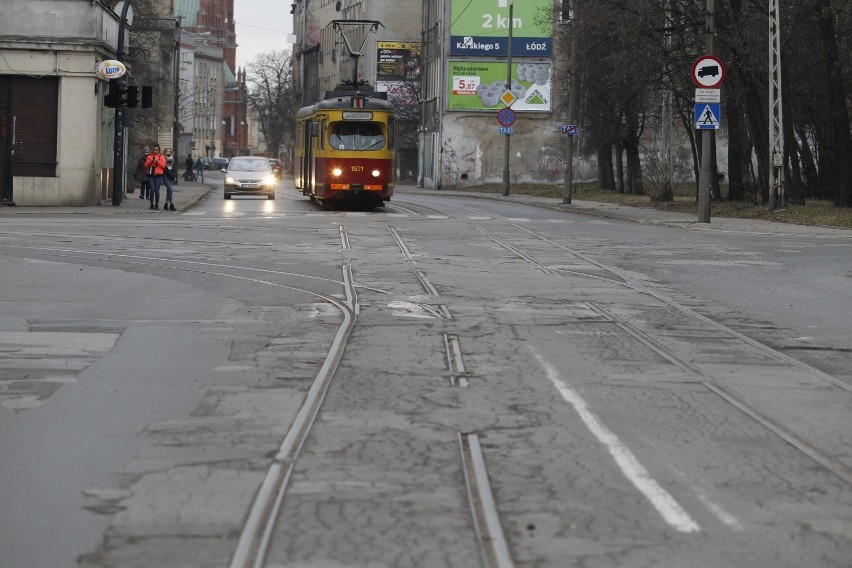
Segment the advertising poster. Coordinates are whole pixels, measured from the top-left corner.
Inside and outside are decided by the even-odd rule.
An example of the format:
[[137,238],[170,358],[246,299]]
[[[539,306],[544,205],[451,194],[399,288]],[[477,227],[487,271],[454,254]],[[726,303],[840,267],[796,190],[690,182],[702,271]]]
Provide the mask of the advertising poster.
[[422,69],[421,64],[421,44],[416,42],[405,42],[377,41],[377,82],[386,81],[392,82],[413,81],[420,81]]
[[415,42],[377,41],[377,66],[376,91],[388,93],[388,100],[392,102],[401,117],[417,116],[422,67],[421,60],[421,43]]
[[[500,97],[506,92],[506,62],[450,61],[448,77],[449,81],[448,110],[480,111],[485,110],[499,110],[506,106]],[[552,66],[550,62],[522,62],[512,64],[512,77],[511,90],[517,99],[511,106],[514,111],[536,112],[551,112]]]
[[[507,56],[509,24],[509,0],[473,0],[469,1],[453,0],[451,10],[451,31],[450,54],[464,56]],[[514,2],[512,33],[513,37],[512,46],[513,57],[552,57],[552,35],[549,29],[541,29],[534,21],[544,13],[549,14],[553,7],[553,0],[525,0]]]

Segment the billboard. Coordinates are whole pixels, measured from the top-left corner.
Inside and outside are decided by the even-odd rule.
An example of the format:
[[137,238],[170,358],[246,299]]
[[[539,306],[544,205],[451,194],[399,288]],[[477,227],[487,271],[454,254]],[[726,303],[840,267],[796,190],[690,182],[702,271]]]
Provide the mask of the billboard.
[[401,117],[409,117],[417,115],[422,70],[421,57],[421,44],[416,42],[377,41],[377,60],[376,91],[388,92],[388,100],[393,103]]
[[[470,61],[450,61],[448,65],[448,110],[481,111],[492,111],[506,107],[501,98],[507,90],[506,85],[506,62]],[[512,71],[511,92],[518,99],[510,105],[514,111],[535,112],[551,112],[552,66],[550,62],[513,62]]]
[[421,62],[421,44],[417,42],[407,42],[377,41],[377,82],[387,81],[391,82],[412,81],[420,81],[422,69]]
[[[450,55],[458,56],[507,56],[509,24],[509,0],[453,0],[451,10],[451,29]],[[522,0],[514,3],[513,9],[512,42],[512,55],[522,57],[552,57],[552,35],[549,29],[542,30],[535,22],[537,16],[540,20],[544,14],[549,15],[553,8],[553,0]]]

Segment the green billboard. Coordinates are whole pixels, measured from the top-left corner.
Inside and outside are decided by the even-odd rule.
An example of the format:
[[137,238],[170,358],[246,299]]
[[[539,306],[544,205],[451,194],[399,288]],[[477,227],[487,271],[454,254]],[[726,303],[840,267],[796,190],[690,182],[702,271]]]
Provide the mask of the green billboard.
[[480,111],[501,109],[509,105],[514,111],[535,112],[551,112],[552,75],[552,65],[548,62],[513,62],[512,69],[511,95],[506,94],[506,62],[472,61],[450,61],[448,67],[448,110]]
[[[453,0],[451,8],[451,29],[450,54],[456,56],[485,56],[490,57],[507,55],[508,35],[510,27],[509,0]],[[552,34],[549,27],[542,28],[536,24],[536,19],[542,20],[553,9],[553,0],[518,0],[513,3],[511,19],[512,40],[512,55],[522,57],[552,57]]]

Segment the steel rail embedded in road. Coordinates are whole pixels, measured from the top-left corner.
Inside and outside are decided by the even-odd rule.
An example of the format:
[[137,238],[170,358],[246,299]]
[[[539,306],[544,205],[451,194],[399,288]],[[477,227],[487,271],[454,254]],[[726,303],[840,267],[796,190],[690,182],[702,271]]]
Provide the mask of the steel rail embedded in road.
[[[680,368],[701,377],[703,386],[773,433],[846,483],[852,485],[852,469],[832,457],[830,452],[820,448],[808,439],[747,400],[744,396],[723,385],[722,381],[700,368],[682,359],[651,336],[596,304],[587,301],[589,307],[652,350]],[[572,254],[576,257],[612,274],[619,279],[611,281],[652,297],[662,302],[681,314],[707,325],[753,348],[780,363],[795,368],[846,392],[852,392],[852,386],[741,333],[696,312],[633,280],[616,268],[600,262],[524,227],[512,225],[540,240]],[[476,230],[538,269],[557,274],[562,271],[550,269],[543,263],[481,227],[474,224]],[[593,277],[595,276],[571,270],[572,274]]]

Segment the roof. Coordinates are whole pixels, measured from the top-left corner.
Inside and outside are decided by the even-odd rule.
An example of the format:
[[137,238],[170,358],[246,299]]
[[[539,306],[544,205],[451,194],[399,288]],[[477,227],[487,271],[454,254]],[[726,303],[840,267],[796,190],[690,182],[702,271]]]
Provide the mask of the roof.
[[174,16],[180,19],[180,23],[181,27],[197,27],[197,15],[200,8],[200,0],[174,0]]

